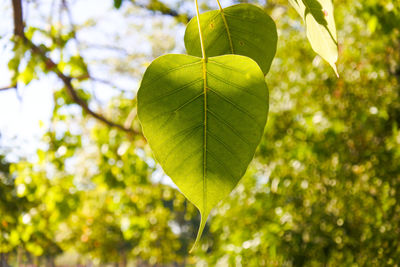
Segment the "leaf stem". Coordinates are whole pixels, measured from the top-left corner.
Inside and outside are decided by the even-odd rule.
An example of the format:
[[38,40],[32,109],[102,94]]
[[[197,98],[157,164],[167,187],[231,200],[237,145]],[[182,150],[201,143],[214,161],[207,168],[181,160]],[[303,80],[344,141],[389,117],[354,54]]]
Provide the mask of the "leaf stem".
[[219,11],[221,14],[222,19],[224,23],[228,37],[229,42],[230,46],[231,53],[234,54],[233,42],[232,41],[231,35],[230,33],[228,24],[224,14],[223,9],[221,5],[219,0],[217,0],[218,5],[219,7]]
[[206,60],[206,57],[204,45],[203,34],[201,28],[200,19],[200,15],[198,3],[198,0],[195,0],[196,12],[198,25],[200,40],[201,45],[202,55],[203,60]]
[[195,0],[196,12],[199,32],[202,54],[202,61],[203,83],[203,107],[204,111],[203,146],[203,199],[202,208],[198,210],[200,210],[201,218],[201,222],[198,231],[195,243],[190,251],[190,253],[193,251],[200,239],[206,223],[208,215],[207,212],[207,182],[206,178],[207,168],[207,107],[208,109],[207,102],[207,57],[205,51],[203,35],[201,27],[200,19],[200,15],[198,3],[198,0]]
[[218,5],[219,7],[219,9],[222,13],[223,9],[221,5],[219,0],[217,0]]

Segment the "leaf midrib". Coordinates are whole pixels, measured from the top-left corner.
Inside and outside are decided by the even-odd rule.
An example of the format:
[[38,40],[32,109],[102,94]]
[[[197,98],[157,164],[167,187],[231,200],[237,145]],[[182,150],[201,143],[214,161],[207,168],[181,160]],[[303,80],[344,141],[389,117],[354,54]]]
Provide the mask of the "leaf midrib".
[[204,119],[203,146],[203,213],[205,216],[207,208],[207,183],[206,179],[207,169],[207,111],[207,59],[206,57],[202,59],[203,82],[203,99]]

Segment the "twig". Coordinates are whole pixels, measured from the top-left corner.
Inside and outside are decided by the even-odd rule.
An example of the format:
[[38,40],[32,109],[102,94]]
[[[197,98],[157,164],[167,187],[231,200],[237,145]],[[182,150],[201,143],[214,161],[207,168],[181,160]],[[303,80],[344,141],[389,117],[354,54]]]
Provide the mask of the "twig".
[[122,92],[131,92],[134,91],[126,88],[122,88],[114,83],[108,80],[102,79],[97,77],[89,76],[89,80],[90,79],[95,82],[107,85],[116,89]]
[[14,28],[14,35],[16,36],[23,37],[24,35],[24,27],[22,13],[22,1],[20,0],[12,0],[13,10]]
[[163,15],[170,16],[181,20],[182,22],[187,23],[191,20],[190,19],[192,18],[185,14],[181,14],[177,11],[166,6],[164,3],[156,1],[158,2],[156,3],[163,7],[158,9],[153,7],[152,4],[146,4],[148,5],[142,4],[137,3],[133,1],[131,2],[137,7],[148,10],[154,13],[159,12]]
[[68,5],[67,0],[62,0],[62,10],[64,10],[66,11],[70,26],[72,30],[73,37],[79,48],[80,44],[77,38],[76,33],[76,27],[73,21],[71,12]]
[[0,87],[0,91],[4,91],[13,89],[17,89],[17,85],[15,84],[13,85],[6,86],[4,87]]
[[46,51],[42,50],[40,47],[35,45],[31,40],[27,39],[24,33],[24,27],[22,13],[22,7],[21,0],[12,0],[14,15],[14,35],[22,39],[23,43],[28,46],[32,53],[37,54],[45,63],[48,69],[57,75],[60,80],[64,83],[66,91],[74,102],[78,104],[84,111],[100,121],[111,127],[114,127],[129,133],[134,134],[141,134],[131,129],[112,121],[106,118],[102,115],[90,109],[87,102],[81,98],[80,98],[72,84],[72,78],[66,75],[60,70],[55,62],[50,58],[46,55]]
[[97,77],[95,77],[88,73],[86,73],[86,74],[78,76],[72,77],[70,78],[76,79],[79,81],[85,80],[88,79],[98,83],[104,84],[114,88],[114,89],[118,90],[122,92],[132,92],[133,90],[131,89],[123,88],[119,86],[111,81]]
[[39,47],[34,44],[28,39],[24,38],[24,42],[30,47],[32,52],[40,56],[44,62],[46,62],[47,67],[57,75],[63,82],[67,91],[67,92],[74,102],[75,102],[85,110],[89,114],[100,121],[110,126],[110,127],[114,127],[127,132],[139,134],[132,129],[124,127],[124,126],[114,122],[107,119],[102,115],[97,113],[90,109],[86,101],[80,98],[72,84],[72,78],[68,76],[61,72],[56,63],[46,56],[45,52]]

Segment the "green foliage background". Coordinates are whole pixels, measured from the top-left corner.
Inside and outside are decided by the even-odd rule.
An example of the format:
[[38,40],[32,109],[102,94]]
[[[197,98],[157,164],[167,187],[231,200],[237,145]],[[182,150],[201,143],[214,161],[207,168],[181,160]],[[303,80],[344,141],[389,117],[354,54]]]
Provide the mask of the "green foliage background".
[[[200,245],[191,255],[187,253],[194,239],[199,216],[195,208],[175,189],[162,180],[153,178],[160,172],[144,139],[137,135],[130,135],[95,122],[86,113],[66,112],[65,107],[75,106],[61,87],[54,92],[55,106],[51,126],[42,141],[47,145],[37,152],[37,161],[21,159],[10,164],[3,155],[0,159],[0,246],[1,260],[7,259],[9,263],[33,262],[39,265],[51,262],[57,257],[58,262],[65,261],[66,254],[70,265],[82,262],[132,264],[147,266],[195,266],[396,266],[400,259],[400,130],[400,8],[396,0],[376,0],[360,1],[334,0],[339,45],[338,80],[331,70],[311,49],[297,14],[284,0],[267,2],[266,9],[276,22],[279,34],[277,55],[266,78],[270,92],[270,112],[265,133],[248,172],[230,196],[213,211]],[[120,93],[110,101],[105,113],[122,122],[135,104],[128,95]],[[24,71],[16,71],[15,79],[27,83],[47,69],[38,59],[32,59]],[[86,73],[86,64],[81,57],[72,57],[60,63],[60,68],[77,76]],[[62,50],[72,35],[61,34],[54,28],[51,50]],[[9,65],[12,70],[19,58],[27,56],[21,47]],[[88,100],[91,94],[83,89],[79,93]],[[140,131],[140,125],[135,118],[132,126]],[[71,126],[79,126],[80,131],[70,131]],[[184,22],[185,14],[177,17]],[[79,87],[84,81],[75,81]]]

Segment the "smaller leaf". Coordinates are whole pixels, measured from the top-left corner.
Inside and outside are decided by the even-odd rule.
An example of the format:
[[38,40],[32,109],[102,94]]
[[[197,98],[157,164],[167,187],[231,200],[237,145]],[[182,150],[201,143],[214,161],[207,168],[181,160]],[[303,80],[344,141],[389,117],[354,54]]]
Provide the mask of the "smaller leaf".
[[[265,75],[269,71],[271,64],[276,52],[277,40],[277,32],[275,22],[260,8],[251,4],[238,4],[223,9],[206,12],[200,15],[200,20],[204,38],[204,43],[206,55],[210,57],[228,54],[235,54],[247,56],[256,61]],[[184,39],[186,48],[188,54],[201,57],[202,55],[198,30],[197,17],[194,17],[187,26]]]
[[338,54],[336,30],[333,11],[333,5],[331,0],[289,0],[290,3],[296,10],[302,18],[306,25],[307,37],[314,51],[330,64],[337,76],[339,76],[336,65]]

